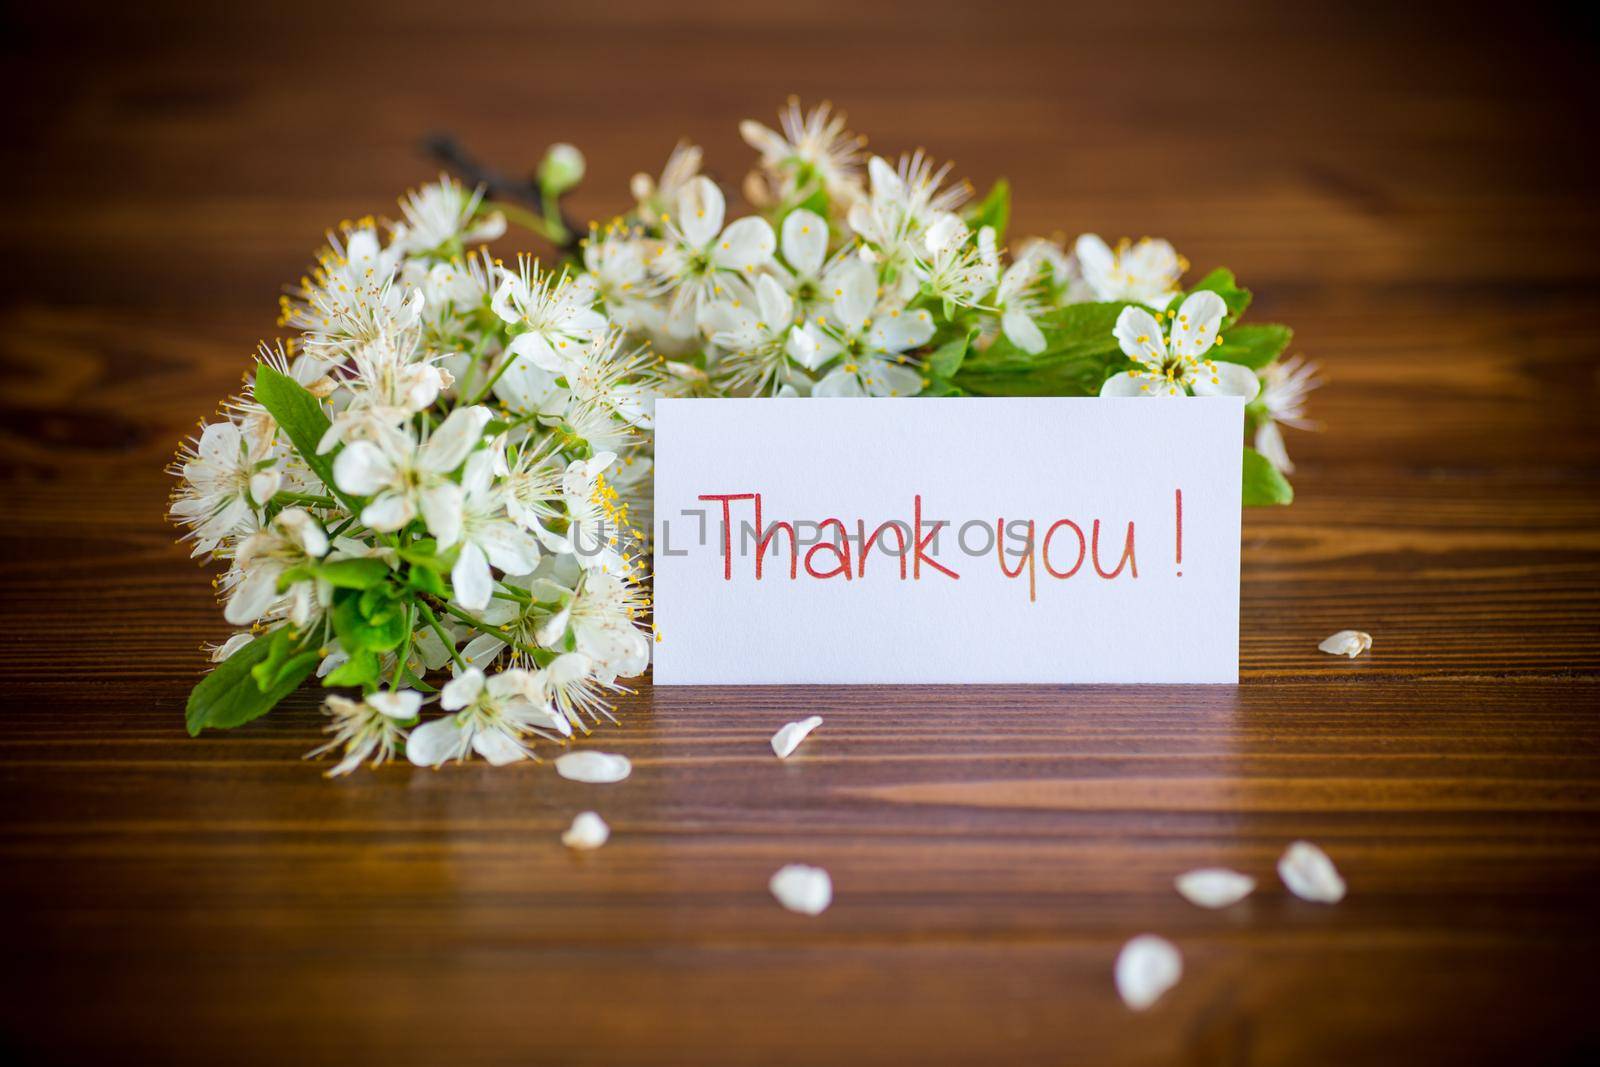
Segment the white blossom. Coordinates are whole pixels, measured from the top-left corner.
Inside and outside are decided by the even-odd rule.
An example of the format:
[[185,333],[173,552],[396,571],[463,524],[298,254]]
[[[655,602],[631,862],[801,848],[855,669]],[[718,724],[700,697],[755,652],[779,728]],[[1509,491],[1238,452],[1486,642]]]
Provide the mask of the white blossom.
[[644,173],[636,173],[631,179],[630,190],[635,200],[635,211],[644,222],[651,225],[659,225],[664,215],[676,210],[681,193],[689,182],[699,175],[703,150],[685,140],[677,143],[657,180]]
[[719,295],[721,284],[731,277],[752,277],[771,260],[777,244],[770,224],[755,215],[734,221],[724,229],[726,204],[721,190],[706,177],[691,178],[679,196],[676,214],[663,219],[664,235],[648,265],[662,292],[670,295],[668,331],[681,337],[695,332],[702,312]]
[[245,532],[254,522],[257,508],[266,504],[278,491],[284,477],[275,462],[270,438],[256,430],[257,424],[242,425],[227,421],[205,425],[198,437],[187,443],[173,466],[181,480],[170,507],[170,514],[176,521],[190,528],[194,556],[214,552],[222,542]]
[[1300,357],[1293,357],[1269,365],[1260,372],[1261,390],[1256,402],[1261,414],[1254,436],[1254,445],[1281,473],[1293,473],[1294,467],[1287,453],[1281,430],[1282,425],[1303,430],[1317,429],[1316,424],[1305,415],[1305,404],[1309,393],[1321,384],[1316,375],[1316,364],[1303,361]]
[[820,190],[833,202],[847,206],[862,195],[859,177],[860,149],[865,140],[848,132],[844,114],[834,114],[828,101],[808,113],[803,113],[797,98],[791,97],[779,116],[781,132],[749,119],[740,123],[739,132],[748,145],[760,152],[760,165],[765,179],[758,188],[763,202],[797,202]]
[[723,351],[714,373],[720,385],[732,395],[765,395],[792,381],[791,362],[810,370],[817,366],[819,348],[815,332],[795,323],[795,302],[772,275],[761,275],[753,291],[739,282],[728,282],[729,293],[706,312],[705,319],[711,343]]
[[455,601],[468,610],[478,610],[487,605],[493,593],[492,565],[507,575],[516,576],[531,573],[540,561],[540,548],[535,538],[512,518],[508,511],[505,489],[495,481],[496,467],[502,460],[494,449],[473,453],[466,462],[461,479],[462,501],[459,541],[460,551],[452,571],[452,584]]
[[307,758],[314,758],[343,746],[345,756],[326,774],[331,777],[347,774],[369,758],[375,767],[393,758],[400,744],[408,740],[405,725],[415,720],[422,703],[422,694],[409,690],[375,692],[358,701],[336,695],[325,697],[323,711],[333,720],[323,731],[332,735],[331,740],[307,754]]
[[306,627],[325,606],[313,568],[330,548],[325,531],[308,512],[300,508],[288,508],[278,514],[267,527],[250,535],[241,543],[234,558],[234,568],[229,581],[230,591],[224,615],[228,622],[237,626],[248,625],[279,609],[284,610],[288,619],[298,627]]
[[343,492],[372,498],[361,511],[361,522],[377,532],[400,530],[420,515],[430,533],[446,549],[460,540],[464,496],[462,486],[450,477],[478,444],[491,414],[486,407],[456,408],[430,436],[419,442],[410,430],[389,430],[347,445],[334,460],[334,479]]
[[406,194],[399,202],[404,220],[392,227],[391,248],[407,254],[429,254],[444,249],[452,253],[469,243],[495,240],[504,234],[506,227],[505,217],[499,212],[478,213],[485,193],[481,188],[469,192],[447,175],[442,175],[438,181]]
[[536,701],[530,673],[520,669],[504,670],[491,677],[473,666],[442,687],[439,704],[448,714],[413,728],[407,742],[407,757],[417,766],[438,766],[450,760],[464,760],[472,752],[497,766],[531,758],[533,754],[526,740],[531,736],[559,737],[562,733],[555,713],[547,704]]
[[518,375],[526,366],[558,374],[565,372],[582,348],[601,337],[609,327],[606,317],[593,308],[597,295],[595,284],[588,276],[552,275],[539,271],[536,263],[522,256],[517,272],[502,268],[502,280],[492,299],[492,309],[514,332],[505,358],[514,361],[507,375]]
[[1204,290],[1189,295],[1169,322],[1170,336],[1156,318],[1143,308],[1128,306],[1121,310],[1114,332],[1123,352],[1139,366],[1136,370],[1122,372],[1107,379],[1099,394],[1104,397],[1182,397],[1192,391],[1194,395],[1230,395],[1243,397],[1247,402],[1255,397],[1260,385],[1254,373],[1242,365],[1214,360],[1207,353],[1220,339],[1219,328],[1227,307],[1216,293]]
[[1082,277],[1097,299],[1103,301],[1132,301],[1159,310],[1164,309],[1179,292],[1178,282],[1187,267],[1187,262],[1164,240],[1145,238],[1136,243],[1123,240],[1114,251],[1098,235],[1086,234],[1078,239],[1075,246],[1076,261]]
[[833,359],[837,363],[815,387],[814,396],[911,396],[921,391],[922,375],[905,354],[931,340],[935,328],[928,310],[910,311],[892,301],[879,305],[876,273],[869,265],[857,259],[840,270],[828,319],[818,343],[818,365]]

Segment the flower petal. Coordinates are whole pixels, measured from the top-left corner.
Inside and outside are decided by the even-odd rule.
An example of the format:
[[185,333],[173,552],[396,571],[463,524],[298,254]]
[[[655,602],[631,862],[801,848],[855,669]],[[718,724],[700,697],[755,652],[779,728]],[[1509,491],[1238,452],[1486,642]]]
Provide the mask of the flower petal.
[[1149,312],[1139,307],[1127,306],[1120,312],[1113,331],[1123,352],[1136,361],[1154,367],[1159,367],[1165,359],[1166,351],[1160,324]]
[[565,846],[574,850],[587,851],[598,849],[608,841],[610,834],[610,828],[598,814],[592,811],[586,811],[575,816],[568,830],[562,834],[561,839]]
[[882,360],[864,362],[861,373],[862,383],[870,395],[881,397],[906,397],[918,395],[922,387],[922,375],[913,368]]
[[793,302],[789,295],[771,275],[764,274],[758,280],[756,286],[757,305],[759,309],[762,322],[768,332],[776,334],[789,326],[793,318]]
[[1175,354],[1192,357],[1202,357],[1215,343],[1221,321],[1226,312],[1226,304],[1218,294],[1209,290],[1202,290],[1192,294],[1184,300],[1171,324],[1171,348]]
[[869,332],[869,340],[875,348],[895,354],[902,353],[926,343],[934,334],[935,328],[928,310],[918,310],[914,312],[888,312],[874,319]]
[[278,491],[282,482],[282,473],[276,469],[268,469],[254,473],[249,480],[249,490],[251,498],[258,504],[266,504]]
[[1110,377],[1102,386],[1098,396],[1105,397],[1149,397],[1155,394],[1149,388],[1154,379],[1150,374],[1135,374],[1131,372],[1123,372]]
[[774,752],[780,759],[786,759],[812,731],[823,723],[822,717],[813,715],[803,720],[786,724],[771,738],[771,745]]
[[225,620],[235,626],[244,626],[256,621],[274,605],[279,598],[276,586],[278,577],[283,571],[282,566],[268,559],[261,562],[250,571],[244,579],[234,586],[224,611]]
[[1223,868],[1201,868],[1184,873],[1175,880],[1176,889],[1186,900],[1198,906],[1212,909],[1227,907],[1243,899],[1251,893],[1256,885],[1254,879],[1244,874]]
[[788,355],[808,370],[816,370],[827,358],[818,344],[815,335],[808,325],[791,327],[785,347]]
[[507,346],[507,358],[513,358],[543,370],[558,374],[565,372],[569,363],[568,359],[557,351],[543,332],[532,331],[519,334],[513,338]]
[[828,225],[819,215],[806,209],[798,209],[792,212],[783,220],[781,244],[784,258],[792,269],[806,276],[815,277],[822,266],[826,253],[828,238]]
[[509,576],[530,574],[538,565],[540,558],[539,546],[533,536],[509,521],[496,521],[480,527],[474,535],[476,541],[493,565]]
[[334,460],[334,481],[338,488],[345,492],[361,496],[370,495],[394,482],[396,473],[394,466],[386,454],[373,443],[366,441],[356,441],[347,445]]
[[464,493],[459,485],[448,481],[428,487],[419,494],[420,509],[429,532],[435,537],[441,550],[451,547],[460,539],[463,520]]
[[1201,363],[1195,371],[1191,386],[1196,396],[1236,396],[1244,398],[1247,403],[1255,398],[1260,388],[1260,382],[1255,373],[1242,365],[1223,361]]
[[1285,474],[1292,474],[1295,467],[1287,453],[1281,429],[1278,423],[1269,418],[1257,427],[1254,437],[1254,446],[1276,469]]
[[1289,847],[1279,861],[1277,867],[1281,879],[1291,892],[1302,899],[1312,902],[1333,904],[1341,900],[1346,892],[1346,885],[1330,858],[1317,846],[1305,841],[1296,841]]
[[375,710],[388,717],[400,720],[408,720],[416,717],[422,704],[422,694],[413,690],[378,691],[366,698],[366,703]]
[[387,492],[377,497],[364,507],[361,514],[361,522],[373,530],[380,532],[390,532],[402,528],[415,517],[415,508],[409,496],[399,492]]
[[798,864],[789,864],[780,869],[769,879],[769,888],[772,894],[784,908],[793,912],[811,916],[819,915],[829,907],[832,901],[833,891],[831,879],[827,871],[821,868]]
[[477,611],[488,605],[493,593],[492,576],[486,556],[475,542],[463,545],[451,573],[454,601],[469,611]]
[[1176,947],[1163,938],[1149,934],[1136,937],[1125,944],[1117,958],[1114,973],[1116,987],[1125,1004],[1132,1010],[1142,1011],[1150,1007],[1178,982],[1182,973],[1182,958]]
[[813,397],[863,397],[865,393],[856,375],[841,369],[832,372],[823,378],[813,389]]
[[330,546],[326,533],[321,526],[310,513],[300,508],[287,508],[278,515],[275,521],[295,543],[299,545],[309,557],[319,558],[327,554]]
[[427,722],[411,730],[406,740],[406,755],[414,765],[436,767],[453,758],[460,758],[465,754],[469,741],[454,716],[450,715]]
[[831,294],[833,318],[844,328],[851,331],[858,330],[870,315],[877,298],[877,275],[872,267],[858,258],[843,263],[838,270],[830,272],[830,280],[835,287]]
[[448,711],[457,711],[475,702],[485,686],[485,673],[476,667],[471,667],[444,685],[440,692],[440,707]]
[[719,267],[748,274],[771,260],[776,242],[770,226],[764,218],[749,216],[731,223],[714,245],[712,257]]
[[593,751],[581,751],[564,754],[555,761],[556,770],[561,777],[574,781],[599,784],[619,782],[627,778],[631,772],[631,763],[625,756]]
[[1030,354],[1038,354],[1046,348],[1046,339],[1037,324],[1024,312],[1015,308],[1009,308],[1004,313],[1002,320],[1002,329],[1006,337],[1021,350]]
[[530,754],[527,749],[508,733],[500,729],[479,729],[473,733],[471,744],[474,751],[493,766],[503,766],[530,758]]
[[1103,239],[1094,234],[1083,234],[1077,240],[1074,247],[1074,254],[1085,276],[1091,279],[1102,278],[1110,274],[1115,268],[1115,255]]
[[430,472],[443,474],[454,471],[480,441],[484,428],[491,419],[491,412],[487,407],[478,405],[453,410],[418,452],[417,467]]
[[696,176],[685,185],[679,197],[677,223],[687,242],[697,248],[704,248],[721,231],[725,212],[725,198],[714,182],[703,176]]
[[1354,658],[1371,647],[1373,641],[1369,633],[1353,630],[1342,630],[1324,639],[1319,645],[1319,649],[1329,654],[1342,655]]

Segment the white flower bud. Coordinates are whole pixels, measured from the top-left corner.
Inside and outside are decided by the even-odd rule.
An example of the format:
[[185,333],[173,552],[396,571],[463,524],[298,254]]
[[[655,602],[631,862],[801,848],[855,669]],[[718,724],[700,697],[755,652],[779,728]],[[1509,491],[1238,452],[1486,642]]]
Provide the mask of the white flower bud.
[[577,185],[584,176],[586,167],[585,158],[579,149],[568,143],[557,143],[550,147],[538,169],[538,178],[542,188],[548,195],[559,196]]

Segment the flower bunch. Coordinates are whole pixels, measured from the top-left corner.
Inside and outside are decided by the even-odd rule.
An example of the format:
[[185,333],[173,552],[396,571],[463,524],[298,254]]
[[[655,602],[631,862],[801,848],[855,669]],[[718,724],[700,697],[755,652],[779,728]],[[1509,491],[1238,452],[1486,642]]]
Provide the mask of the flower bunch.
[[[226,565],[217,583],[234,634],[211,651],[217,666],[196,688],[187,706],[190,732],[256,719],[311,676],[357,695],[326,698],[334,774],[399,755],[426,766],[476,754],[496,764],[529,758],[536,740],[563,741],[612,715],[608,698],[649,666],[647,540],[653,400],[663,396],[1242,395],[1259,450],[1246,449],[1245,502],[1288,502],[1283,425],[1302,427],[1312,367],[1275,361],[1291,339],[1287,327],[1238,323],[1251,296],[1223,269],[1184,289],[1185,262],[1165,241],[1027,240],[1006,254],[1009,190],[1003,180],[981,201],[920,151],[891,162],[869,155],[827,104],[807,114],[792,100],[776,130],[748,121],[740,132],[761,157],[743,187],[756,212],[730,221],[724,190],[700,172],[700,149],[680,143],[658,178],[635,175],[630,209],[582,235],[562,215],[560,200],[583,176],[584,158],[568,144],[551,148],[520,204],[444,178],[404,197],[395,220],[344,222],[280,305],[291,339],[261,348],[245,389],[181,449],[171,513],[198,555]],[[507,263],[482,246],[505,235],[509,219],[556,248],[547,265],[524,254]]]

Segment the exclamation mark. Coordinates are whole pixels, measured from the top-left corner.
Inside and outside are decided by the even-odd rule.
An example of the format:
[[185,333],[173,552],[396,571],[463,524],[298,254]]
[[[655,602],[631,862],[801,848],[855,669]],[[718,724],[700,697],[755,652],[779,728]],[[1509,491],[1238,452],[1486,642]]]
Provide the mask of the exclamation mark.
[[1176,539],[1175,543],[1176,547],[1175,551],[1176,563],[1178,567],[1177,576],[1182,578],[1183,538],[1183,506],[1181,489],[1175,489]]

